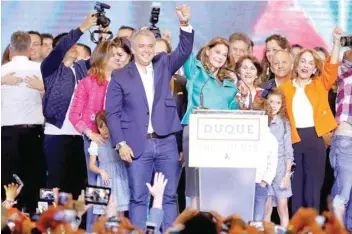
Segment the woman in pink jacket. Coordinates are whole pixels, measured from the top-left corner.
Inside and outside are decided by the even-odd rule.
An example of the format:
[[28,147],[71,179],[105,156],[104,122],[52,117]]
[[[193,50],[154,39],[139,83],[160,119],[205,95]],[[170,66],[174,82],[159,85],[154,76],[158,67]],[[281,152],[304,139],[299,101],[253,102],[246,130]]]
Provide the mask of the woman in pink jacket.
[[123,67],[131,61],[131,53],[129,41],[126,39],[116,38],[112,41],[105,41],[99,44],[95,49],[91,57],[91,67],[88,72],[88,76],[81,80],[76,89],[75,92],[69,114],[69,119],[73,125],[79,132],[83,134],[84,140],[84,148],[86,156],[87,171],[88,177],[88,183],[93,186],[96,182],[96,175],[88,169],[89,161],[88,147],[89,147],[91,141],[101,144],[104,143],[104,138],[99,134],[95,124],[96,114],[100,111],[104,109],[105,98],[108,85],[111,78],[112,71]]

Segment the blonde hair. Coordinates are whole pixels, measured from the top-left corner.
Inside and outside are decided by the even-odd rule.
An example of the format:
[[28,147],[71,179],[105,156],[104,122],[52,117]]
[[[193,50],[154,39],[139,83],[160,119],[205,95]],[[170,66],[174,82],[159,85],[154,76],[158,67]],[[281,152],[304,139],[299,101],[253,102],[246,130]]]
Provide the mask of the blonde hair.
[[315,68],[316,68],[316,72],[312,74],[311,79],[314,79],[318,77],[322,74],[323,68],[323,63],[319,57],[319,56],[315,50],[313,49],[303,49],[296,57],[294,61],[293,66],[291,78],[292,80],[298,78],[298,74],[296,70],[299,64],[300,59],[304,53],[308,52],[312,54],[314,62]]

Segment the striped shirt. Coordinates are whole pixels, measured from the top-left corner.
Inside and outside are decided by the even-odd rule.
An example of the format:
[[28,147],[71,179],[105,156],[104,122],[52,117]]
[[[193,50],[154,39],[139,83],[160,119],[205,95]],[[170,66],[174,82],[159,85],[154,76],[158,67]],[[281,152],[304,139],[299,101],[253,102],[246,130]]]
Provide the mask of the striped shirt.
[[337,92],[336,105],[336,120],[339,125],[342,122],[346,122],[350,124],[352,124],[352,62],[349,61],[345,59],[344,58],[339,68],[337,83],[338,88]]

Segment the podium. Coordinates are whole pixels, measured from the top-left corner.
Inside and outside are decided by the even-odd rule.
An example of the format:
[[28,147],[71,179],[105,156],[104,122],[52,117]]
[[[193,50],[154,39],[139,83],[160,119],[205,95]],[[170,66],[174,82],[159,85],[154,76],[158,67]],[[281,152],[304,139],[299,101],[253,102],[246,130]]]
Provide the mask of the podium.
[[255,159],[261,156],[261,149],[265,143],[266,135],[268,132],[268,119],[263,111],[246,111],[195,109],[190,116],[189,127],[189,166],[197,168],[199,179],[199,187],[200,202],[199,206],[201,211],[208,211],[215,210],[225,217],[232,214],[239,214],[247,222],[253,220],[256,169],[258,160]]

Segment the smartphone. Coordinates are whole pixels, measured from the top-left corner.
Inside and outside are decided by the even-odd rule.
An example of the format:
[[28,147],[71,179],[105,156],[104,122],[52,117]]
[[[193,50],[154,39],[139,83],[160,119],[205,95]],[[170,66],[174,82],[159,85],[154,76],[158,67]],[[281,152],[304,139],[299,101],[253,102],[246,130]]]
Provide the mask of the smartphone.
[[40,200],[43,201],[49,201],[53,202],[54,200],[54,193],[52,189],[42,188],[40,190]]
[[38,213],[42,214],[43,212],[47,211],[49,206],[48,202],[40,202],[42,201],[38,202]]
[[110,217],[105,223],[105,228],[106,230],[113,229],[114,233],[115,231],[114,229],[116,228],[116,232],[120,222],[121,221],[117,218],[119,217],[114,216],[112,217]]
[[110,198],[111,192],[111,188],[93,186],[90,185],[86,187],[85,198],[86,205],[87,204],[95,204],[107,206]]
[[58,195],[58,204],[62,206],[64,206],[67,202],[69,198],[69,194],[64,192],[60,192]]

